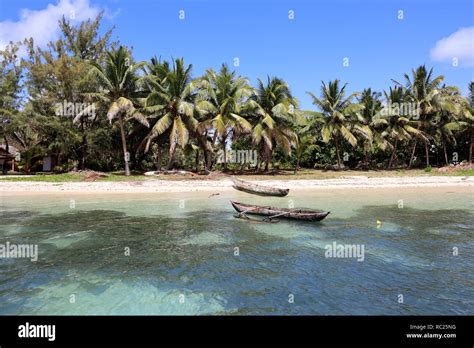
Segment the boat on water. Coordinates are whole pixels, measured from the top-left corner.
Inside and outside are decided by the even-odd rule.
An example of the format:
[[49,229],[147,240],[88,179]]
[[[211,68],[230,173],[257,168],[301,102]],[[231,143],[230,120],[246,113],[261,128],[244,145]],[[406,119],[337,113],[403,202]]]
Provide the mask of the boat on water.
[[307,209],[301,209],[279,208],[268,206],[261,206],[242,203],[231,201],[231,203],[235,210],[239,213],[239,217],[246,217],[246,214],[250,214],[264,216],[270,221],[276,218],[282,218],[298,220],[311,221],[320,221],[330,214],[330,212],[324,211],[315,210]]
[[233,184],[234,182],[233,188],[245,192],[252,194],[267,196],[278,196],[282,197],[288,195],[290,189],[284,189],[261,185],[247,182],[241,179],[233,178]]

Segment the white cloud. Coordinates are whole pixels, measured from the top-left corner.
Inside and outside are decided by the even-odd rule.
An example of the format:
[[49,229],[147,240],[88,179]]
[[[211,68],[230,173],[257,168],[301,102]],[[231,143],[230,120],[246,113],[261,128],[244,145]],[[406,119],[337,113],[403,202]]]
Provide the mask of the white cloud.
[[104,13],[104,17],[110,20],[114,20],[115,18],[121,14],[121,8],[119,8],[113,12],[110,12],[107,8]]
[[45,9],[37,10],[22,9],[20,12],[20,19],[17,21],[6,20],[0,23],[0,49],[2,49],[11,41],[15,42],[32,37],[36,46],[44,47],[49,41],[54,39],[58,36],[59,32],[58,22],[63,15],[73,23],[77,23],[94,17],[99,13],[100,9],[90,5],[88,0],[61,0],[56,4],[49,4]]
[[437,41],[435,45],[431,50],[430,54],[432,59],[435,61],[447,61],[452,62],[453,58],[457,58],[460,66],[474,66],[474,27],[467,27],[460,29],[449,36]]

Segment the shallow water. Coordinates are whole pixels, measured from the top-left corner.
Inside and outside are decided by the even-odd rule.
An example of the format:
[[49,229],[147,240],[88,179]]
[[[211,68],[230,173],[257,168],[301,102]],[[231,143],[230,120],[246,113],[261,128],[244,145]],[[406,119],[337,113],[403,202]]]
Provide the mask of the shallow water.
[[[326,315],[349,314],[474,314],[474,221],[472,188],[402,189],[388,189],[292,191],[286,198],[268,198],[233,192],[208,198],[209,193],[145,194],[50,194],[16,195],[0,193],[0,243],[38,244],[39,258],[36,262],[25,259],[0,259],[0,314],[257,314],[309,314]],[[305,223],[293,222],[265,223],[234,218],[229,199],[251,203],[316,208],[332,211],[322,223]],[[333,243],[363,245],[365,252],[363,262],[353,258],[326,258],[325,247]],[[459,255],[453,255],[453,248],[457,248]]]

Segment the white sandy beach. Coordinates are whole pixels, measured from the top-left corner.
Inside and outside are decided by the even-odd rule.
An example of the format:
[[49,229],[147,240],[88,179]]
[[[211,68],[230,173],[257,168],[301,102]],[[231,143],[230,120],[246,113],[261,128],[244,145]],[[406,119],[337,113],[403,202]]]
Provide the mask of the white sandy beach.
[[[70,192],[79,193],[96,193],[115,192],[119,193],[184,192],[225,192],[233,189],[231,179],[211,180],[185,180],[181,181],[161,180],[152,180],[121,182],[67,182],[63,183],[47,182],[0,182],[0,196],[1,194],[50,193]],[[474,177],[450,176],[384,177],[348,176],[336,179],[308,180],[252,180],[251,182],[278,187],[284,187],[293,190],[336,189],[365,188],[403,188],[412,187],[416,188],[443,187],[450,187],[465,188],[474,192]]]

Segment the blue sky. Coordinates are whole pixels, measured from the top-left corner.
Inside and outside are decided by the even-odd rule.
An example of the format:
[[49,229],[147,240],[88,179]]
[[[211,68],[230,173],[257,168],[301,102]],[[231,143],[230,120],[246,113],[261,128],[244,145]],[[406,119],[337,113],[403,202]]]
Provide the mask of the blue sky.
[[[458,85],[465,95],[469,81],[473,80],[474,50],[473,42],[474,22],[473,0],[388,0],[384,1],[370,0],[359,1],[339,0],[310,1],[306,0],[232,0],[156,1],[150,0],[62,0],[58,1],[26,0],[0,0],[0,45],[10,39],[16,40],[20,34],[38,36],[38,42],[44,42],[58,34],[52,28],[60,11],[75,11],[74,20],[78,21],[91,16],[101,9],[105,9],[104,29],[115,25],[114,37],[129,46],[133,46],[136,60],[148,60],[153,54],[165,58],[184,56],[186,62],[193,64],[195,76],[200,75],[208,66],[217,69],[224,62],[233,66],[235,57],[239,58],[240,64],[235,70],[255,83],[257,77],[266,78],[267,74],[279,76],[286,80],[303,108],[311,108],[311,102],[305,91],[319,92],[321,80],[338,79],[348,83],[348,91],[359,91],[367,86],[380,91],[389,87],[392,79],[403,80],[403,74],[422,63],[434,68],[436,75],[444,74],[447,84]],[[185,20],[179,18],[179,10],[185,10]],[[453,66],[452,58],[458,56],[458,66]],[[349,66],[343,67],[344,57],[349,58]],[[288,19],[290,9],[294,12],[294,19]],[[403,19],[399,19],[399,11],[403,11]],[[32,10],[20,15],[22,9]]]

